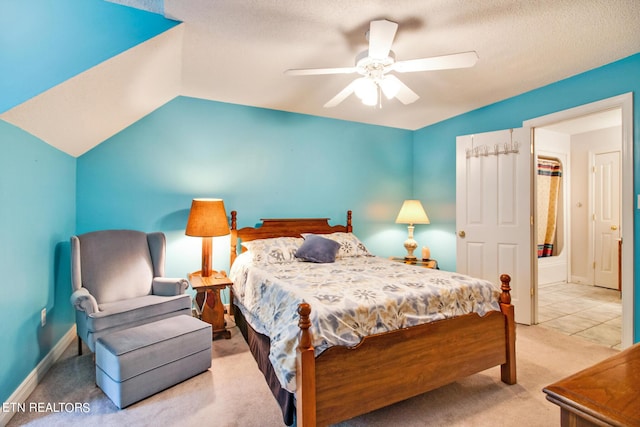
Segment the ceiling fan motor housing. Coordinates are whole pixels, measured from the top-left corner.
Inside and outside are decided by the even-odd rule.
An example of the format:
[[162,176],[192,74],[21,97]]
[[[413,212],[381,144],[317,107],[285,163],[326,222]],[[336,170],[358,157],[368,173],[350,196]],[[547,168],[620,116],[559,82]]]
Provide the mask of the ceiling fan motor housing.
[[376,79],[380,79],[385,74],[390,71],[392,66],[395,62],[395,55],[393,51],[389,51],[389,55],[385,58],[382,59],[378,58],[373,58],[369,56],[369,50],[362,51],[356,57],[355,65],[358,73],[366,77]]

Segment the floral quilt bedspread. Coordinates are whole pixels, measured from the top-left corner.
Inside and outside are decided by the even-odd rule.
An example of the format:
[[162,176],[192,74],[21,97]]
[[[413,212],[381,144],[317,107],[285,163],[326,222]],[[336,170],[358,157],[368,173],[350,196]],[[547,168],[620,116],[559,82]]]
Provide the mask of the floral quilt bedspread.
[[316,356],[333,345],[355,346],[366,336],[475,312],[481,316],[492,310],[500,310],[498,300],[500,292],[497,286],[487,281],[455,273],[412,266],[375,256],[346,257],[327,264],[296,261],[263,265],[252,265],[249,251],[237,257],[229,275],[233,281],[234,298],[247,320],[255,330],[271,338],[270,360],[283,387],[291,392],[295,392],[296,348],[299,331],[297,307],[302,301],[311,305],[313,344]]

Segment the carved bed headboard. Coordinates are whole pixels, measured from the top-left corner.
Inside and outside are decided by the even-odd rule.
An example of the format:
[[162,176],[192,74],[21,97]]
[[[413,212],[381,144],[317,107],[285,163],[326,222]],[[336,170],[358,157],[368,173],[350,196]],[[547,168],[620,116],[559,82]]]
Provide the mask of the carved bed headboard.
[[328,225],[329,218],[295,218],[273,219],[261,219],[262,223],[254,227],[237,228],[237,211],[231,211],[230,265],[232,265],[238,253],[239,241],[249,241],[259,239],[279,237],[300,237],[303,233],[326,234],[337,232],[352,232],[352,211],[348,209],[346,225]]

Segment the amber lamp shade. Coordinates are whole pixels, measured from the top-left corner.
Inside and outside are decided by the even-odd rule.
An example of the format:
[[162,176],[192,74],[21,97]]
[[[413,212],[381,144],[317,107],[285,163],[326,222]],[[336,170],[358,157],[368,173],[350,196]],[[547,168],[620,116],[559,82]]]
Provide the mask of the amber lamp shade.
[[212,273],[212,238],[227,235],[230,233],[225,207],[222,199],[199,198],[193,199],[185,233],[186,235],[196,237],[202,237],[202,264],[201,275],[208,278]]

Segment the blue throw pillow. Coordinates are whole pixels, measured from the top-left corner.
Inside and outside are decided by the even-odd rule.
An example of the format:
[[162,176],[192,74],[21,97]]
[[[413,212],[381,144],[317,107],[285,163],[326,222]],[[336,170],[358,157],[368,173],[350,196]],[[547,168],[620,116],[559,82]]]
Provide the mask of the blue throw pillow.
[[296,252],[295,256],[300,259],[307,261],[318,263],[333,263],[340,248],[340,244],[338,242],[316,235],[306,235],[304,242]]

